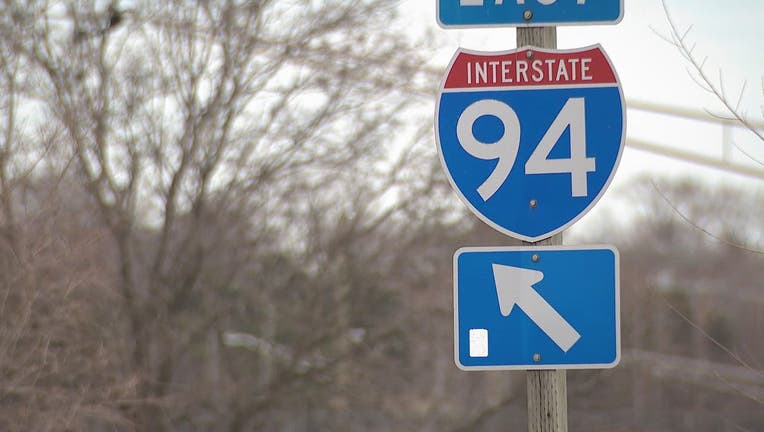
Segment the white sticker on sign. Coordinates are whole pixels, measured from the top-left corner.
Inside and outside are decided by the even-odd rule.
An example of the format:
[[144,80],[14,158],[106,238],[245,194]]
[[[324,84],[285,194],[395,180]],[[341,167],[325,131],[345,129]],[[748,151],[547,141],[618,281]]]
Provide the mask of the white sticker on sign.
[[476,358],[477,357],[488,357],[488,329],[469,329],[469,347],[470,357]]

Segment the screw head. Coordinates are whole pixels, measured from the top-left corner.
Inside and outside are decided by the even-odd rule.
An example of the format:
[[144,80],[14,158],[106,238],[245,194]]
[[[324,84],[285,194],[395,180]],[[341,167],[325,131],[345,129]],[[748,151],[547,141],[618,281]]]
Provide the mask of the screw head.
[[538,201],[535,199],[531,199],[533,200],[530,200],[529,204],[531,208],[536,208],[538,205]]
[[533,361],[536,362],[540,362],[541,360],[541,355],[537,353],[533,355]]
[[532,59],[534,56],[534,52],[532,50],[528,50],[526,53],[526,58],[528,59]]
[[533,254],[532,257],[532,261],[535,262],[539,262],[540,258],[538,254]]
[[533,12],[530,10],[525,10],[523,14],[523,16],[524,20],[528,21],[532,19],[533,15]]

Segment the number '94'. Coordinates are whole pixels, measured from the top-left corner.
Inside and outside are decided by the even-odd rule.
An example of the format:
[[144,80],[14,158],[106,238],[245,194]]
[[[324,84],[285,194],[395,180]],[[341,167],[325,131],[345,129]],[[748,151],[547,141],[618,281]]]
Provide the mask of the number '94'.
[[[475,102],[466,108],[460,116],[457,125],[457,136],[461,146],[467,153],[476,158],[486,160],[498,160],[498,164],[482,185],[477,190],[485,202],[495,194],[508,178],[517,157],[520,144],[521,123],[515,111],[508,105],[498,100],[488,99]],[[534,149],[525,165],[525,174],[569,174],[571,182],[571,197],[585,197],[589,195],[587,173],[596,171],[596,158],[586,156],[586,133],[585,98],[570,98],[566,102]],[[495,143],[480,142],[473,134],[472,128],[475,121],[482,116],[492,116],[498,118],[504,126],[504,133]],[[567,128],[570,132],[570,158],[550,158],[552,150],[563,135]]]

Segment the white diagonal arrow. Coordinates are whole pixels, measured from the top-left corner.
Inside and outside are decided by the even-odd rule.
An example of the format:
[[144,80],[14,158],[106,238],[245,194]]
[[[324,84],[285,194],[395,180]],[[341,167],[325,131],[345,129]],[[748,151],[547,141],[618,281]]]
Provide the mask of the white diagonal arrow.
[[544,275],[539,271],[496,264],[492,264],[500,310],[503,316],[508,316],[516,305],[543,331],[566,353],[582,336],[532,287],[543,279]]

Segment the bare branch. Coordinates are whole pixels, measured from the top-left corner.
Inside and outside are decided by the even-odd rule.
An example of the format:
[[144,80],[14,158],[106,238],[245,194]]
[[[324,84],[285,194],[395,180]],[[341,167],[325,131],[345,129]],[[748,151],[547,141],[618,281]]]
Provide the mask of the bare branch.
[[[697,81],[699,79],[702,84],[701,88],[714,94],[717,98],[734,118],[743,126],[756,136],[759,140],[764,141],[764,132],[756,128],[739,109],[742,92],[737,102],[731,101],[727,96],[724,86],[724,81],[722,71],[719,71],[719,80],[717,85],[708,75],[705,69],[706,58],[699,62],[694,55],[694,46],[688,46],[686,39],[689,33],[689,29],[680,36],[678,30],[676,23],[668,9],[667,0],[661,0],[663,6],[664,12],[670,27],[672,45],[676,47],[680,53],[690,64],[695,73],[690,75]],[[697,74],[697,78],[693,77]]]
[[681,211],[678,208],[658,186],[651,178],[651,183],[653,188],[658,194],[672,210],[672,211],[684,221],[699,231],[719,242],[738,249],[757,254],[764,255],[764,250],[755,249],[725,239],[711,232],[700,226],[693,221]]
[[727,354],[736,362],[750,371],[764,378],[764,371],[754,368],[734,352],[716,339],[690,319],[667,300],[663,299],[666,306],[694,329],[702,334],[704,338],[705,338],[721,349]]

